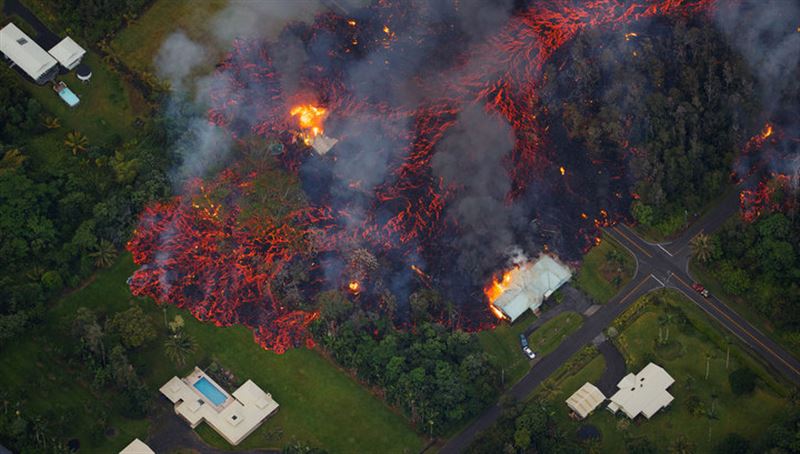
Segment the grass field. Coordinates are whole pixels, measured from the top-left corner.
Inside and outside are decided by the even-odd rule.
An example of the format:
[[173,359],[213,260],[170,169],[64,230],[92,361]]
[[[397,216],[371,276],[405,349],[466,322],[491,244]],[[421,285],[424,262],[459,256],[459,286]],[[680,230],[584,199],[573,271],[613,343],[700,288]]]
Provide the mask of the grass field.
[[[628,251],[612,238],[605,236],[601,244],[593,248],[584,256],[584,260],[578,273],[573,280],[575,286],[587,294],[600,304],[605,303],[610,299],[633,277],[635,270],[635,259]],[[616,254],[620,259],[620,263],[608,259],[611,254]]]
[[[210,50],[214,50],[215,46],[208,31],[211,18],[226,6],[228,0],[205,0],[201,1],[185,0],[156,0],[141,16],[122,30],[111,43],[112,48],[117,56],[130,67],[140,71],[153,71],[153,60],[164,40],[174,31],[182,30],[192,39],[208,45]],[[216,49],[216,55],[209,55],[209,63],[218,60],[223,54],[223,49]]]
[[[625,452],[625,439],[645,437],[659,447],[667,448],[678,437],[685,436],[698,452],[709,452],[719,440],[729,433],[737,433],[749,439],[756,439],[788,406],[786,399],[788,391],[784,383],[776,380],[767,370],[734,341],[730,345],[730,364],[726,370],[727,344],[725,334],[691,303],[682,296],[672,292],[660,293],[660,305],[648,304],[645,311],[622,331],[617,340],[626,359],[629,371],[638,371],[648,360],[652,360],[666,369],[676,381],[669,390],[675,398],[670,407],[658,413],[650,420],[640,418],[629,424],[624,416],[611,414],[602,405],[582,423],[571,421],[564,400],[586,381],[597,380],[602,374],[602,357],[598,356],[576,374],[566,374],[564,378],[540,388],[534,396],[551,400],[558,408],[558,415],[572,434],[584,423],[595,425],[602,433],[601,452]],[[727,375],[741,366],[747,366],[759,376],[759,385],[752,395],[736,396],[731,392]],[[681,316],[671,326],[669,343],[663,347],[656,344],[659,328],[658,318],[668,312],[675,314],[677,310],[683,311],[685,323],[680,322]],[[702,410],[691,415],[687,404],[690,398],[697,398],[701,402]],[[707,354],[710,355],[708,380],[705,378]]]
[[492,330],[486,330],[478,333],[478,338],[481,345],[496,365],[504,369],[504,383],[508,386],[514,383],[524,376],[530,368],[530,363],[521,350],[519,336],[528,327],[535,317],[529,310],[512,324],[502,323]]
[[555,350],[564,339],[580,328],[583,323],[583,319],[580,314],[573,312],[565,312],[546,322],[529,336],[529,344],[532,350],[536,353],[537,357],[542,357]]
[[[280,447],[293,439],[302,440],[334,452],[363,452],[368,449],[384,452],[418,452],[424,443],[404,419],[317,353],[306,349],[294,349],[281,356],[264,350],[256,345],[249,331],[241,327],[222,328],[198,322],[187,313],[170,306],[165,308],[168,319],[180,313],[186,321],[185,329],[197,340],[198,350],[184,367],[176,368],[164,355],[161,345],[166,333],[163,310],[150,300],[136,299],[134,303],[143,307],[159,330],[159,339],[129,356],[162,407],[169,404],[157,395],[159,387],[172,376],[186,373],[196,364],[202,364],[214,359],[242,379],[251,379],[273,395],[280,406],[279,412],[236,448],[243,449]],[[90,385],[75,378],[80,364],[69,364],[60,359],[60,351],[69,347],[72,341],[66,333],[69,321],[79,306],[87,306],[100,313],[111,314],[125,309],[132,303],[125,281],[135,268],[128,254],[110,269],[100,273],[87,287],[64,298],[49,312],[42,326],[0,352],[0,388],[23,391],[30,397],[26,405],[32,410],[68,416],[69,424],[65,424],[65,437],[80,438],[83,452],[117,452],[135,436],[146,440],[149,424],[148,420],[123,418],[113,393],[105,390],[92,391]],[[90,429],[98,414],[107,414],[109,422],[119,433],[114,437],[92,436]],[[225,442],[209,436],[211,442],[229,449]],[[266,437],[277,432],[283,433],[278,437]],[[209,430],[200,430],[205,436]]]

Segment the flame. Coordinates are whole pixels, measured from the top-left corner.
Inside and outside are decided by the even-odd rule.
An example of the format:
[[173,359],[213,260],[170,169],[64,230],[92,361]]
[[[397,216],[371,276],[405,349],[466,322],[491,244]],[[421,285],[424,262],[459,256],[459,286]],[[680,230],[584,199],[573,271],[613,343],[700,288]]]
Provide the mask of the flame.
[[385,25],[383,28],[383,32],[387,34],[387,35],[391,33],[390,29],[389,27]]
[[500,320],[508,318],[493,304],[509,287],[512,280],[512,269],[504,272],[502,276],[499,280],[495,277],[493,278],[491,283],[484,288],[484,293],[487,297],[489,301],[489,307],[491,311]]
[[562,165],[559,169],[562,176],[565,175],[565,169]]
[[355,294],[359,293],[360,289],[360,285],[358,281],[351,281],[348,285],[349,290],[353,293]]
[[629,32],[631,33],[625,33],[624,36],[625,40],[628,41],[632,38],[637,37],[638,37],[638,34],[633,32]]
[[357,24],[356,20],[352,19],[348,19],[350,20],[347,20],[348,25],[352,27],[355,27]]
[[311,105],[299,105],[292,108],[290,112],[291,116],[298,117],[300,127],[303,131],[301,135],[306,145],[311,145],[315,137],[323,134],[323,122],[328,113],[327,109]]
[[771,124],[767,123],[764,128],[761,135],[762,138],[765,139],[769,137],[773,134],[773,128]]

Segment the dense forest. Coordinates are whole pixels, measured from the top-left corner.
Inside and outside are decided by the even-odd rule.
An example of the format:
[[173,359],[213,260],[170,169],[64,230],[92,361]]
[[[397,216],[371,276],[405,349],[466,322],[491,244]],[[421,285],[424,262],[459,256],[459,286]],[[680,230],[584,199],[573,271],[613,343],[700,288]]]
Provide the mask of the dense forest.
[[[736,217],[730,221],[716,234],[706,240],[702,237],[694,242],[695,257],[711,270],[722,286],[724,291],[735,296],[746,298],[746,302],[767,318],[786,334],[791,345],[800,345],[800,218],[796,210],[790,210],[786,213],[779,211],[763,215],[750,224]],[[794,197],[796,201],[792,205],[796,207],[800,202],[797,194],[778,194],[776,198]]]
[[475,335],[458,330],[451,331],[429,319],[429,312],[441,303],[441,298],[433,291],[425,290],[411,295],[414,324],[409,330],[401,331],[393,329],[390,321],[353,304],[337,290],[322,292],[318,298],[321,316],[312,328],[315,337],[338,363],[354,372],[360,380],[379,389],[389,403],[402,409],[422,432],[437,435],[444,433],[476,414],[495,399],[499,390],[499,375],[481,348]]
[[562,119],[568,138],[584,147],[592,160],[599,162],[628,162],[634,199],[631,209],[633,218],[645,227],[652,228],[663,235],[673,233],[683,226],[689,213],[694,213],[723,190],[728,180],[734,157],[742,145],[757,127],[753,123],[757,106],[753,92],[753,83],[743,62],[727,46],[711,23],[652,23],[646,31],[627,33],[590,28],[579,35],[561,57],[565,65],[559,69],[557,61],[546,67],[543,101],[557,123]]
[[0,115],[4,127],[0,131],[0,254],[3,258],[0,268],[0,347],[39,315],[46,298],[58,294],[64,287],[76,287],[99,267],[109,266],[127,239],[138,212],[147,201],[166,195],[171,189],[166,176],[169,163],[163,150],[168,140],[166,130],[159,121],[149,122],[137,138],[124,142],[121,138],[110,143],[94,143],[78,131],[67,131],[59,147],[48,152],[65,156],[63,165],[54,166],[30,159],[26,144],[33,138],[58,126],[58,119],[49,116],[21,85],[18,75],[9,71],[1,71],[0,76]]
[[53,0],[53,7],[58,13],[58,17],[65,29],[73,30],[90,42],[94,42],[114,32],[122,25],[123,21],[135,18],[139,11],[143,11],[152,0]]

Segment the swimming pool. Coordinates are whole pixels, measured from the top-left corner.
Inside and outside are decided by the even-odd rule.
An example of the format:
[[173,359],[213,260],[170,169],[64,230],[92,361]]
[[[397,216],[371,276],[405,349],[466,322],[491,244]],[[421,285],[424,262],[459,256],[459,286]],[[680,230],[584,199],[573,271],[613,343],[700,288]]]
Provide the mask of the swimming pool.
[[201,377],[198,381],[194,383],[194,387],[197,389],[215,405],[219,406],[227,400],[227,396],[221,391],[205,377]]
[[80,100],[68,87],[65,87],[58,92],[58,93],[62,100],[67,103],[71,108],[79,104]]

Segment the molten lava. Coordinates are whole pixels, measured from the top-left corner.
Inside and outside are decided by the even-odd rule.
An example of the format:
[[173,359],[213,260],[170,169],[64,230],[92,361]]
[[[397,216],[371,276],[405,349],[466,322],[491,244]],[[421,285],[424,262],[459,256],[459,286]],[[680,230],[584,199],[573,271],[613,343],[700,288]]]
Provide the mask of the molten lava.
[[[382,0],[348,19],[329,12],[318,17],[314,24],[286,37],[303,36],[304,44],[313,51],[298,83],[305,97],[302,104],[285,91],[272,56],[281,44],[239,39],[219,68],[209,119],[241,143],[254,136],[280,141],[279,162],[296,178],[308,158],[308,149],[293,143],[297,136],[308,146],[324,133],[324,123],[329,114],[341,122],[363,122],[365,128],[379,129],[381,139],[369,144],[364,156],[381,156],[388,170],[382,181],[361,184],[353,178],[336,190],[347,194],[333,205],[330,185],[321,184],[320,194],[301,208],[281,209],[286,205],[279,195],[266,199],[258,189],[257,173],[233,167],[207,182],[191,182],[187,195],[147,207],[128,247],[139,267],[131,282],[132,292],[189,309],[197,318],[223,325],[241,323],[251,328],[262,347],[280,352],[310,341],[305,329],[319,314],[301,309],[324,285],[319,269],[323,260],[345,262],[344,251],[362,247],[380,259],[387,281],[443,286],[452,281],[465,282],[465,273],[452,264],[452,240],[461,227],[448,212],[460,188],[449,186],[431,170],[437,148],[466,107],[477,105],[503,117],[513,129],[514,145],[504,162],[512,185],[504,203],[515,205],[550,185],[553,196],[564,197],[556,210],[527,212],[546,243],[559,248],[547,235],[561,237],[561,247],[570,246],[570,260],[598,241],[597,229],[622,219],[627,211],[624,164],[587,161],[585,168],[571,162],[568,174],[550,141],[548,119],[539,99],[543,65],[568,41],[586,27],[604,26],[614,30],[634,20],[661,15],[684,17],[710,11],[713,0],[645,0],[537,1],[516,12],[499,31],[473,46],[464,46],[444,23],[422,21],[409,11],[409,2]],[[481,288],[472,281],[464,293],[461,317],[451,317],[460,328],[473,329],[494,325],[506,316],[492,304],[511,283],[510,270],[484,288],[490,310],[474,294]],[[452,68],[441,69],[437,60],[425,74],[406,74],[409,49],[439,42],[451,42]],[[359,304],[378,306],[373,276],[342,273],[328,285],[338,287],[347,282],[345,291],[358,296]],[[578,179],[581,174],[597,175],[601,169],[620,183],[611,190],[618,196],[597,202],[581,194],[590,178]],[[435,87],[426,99],[416,102],[362,89],[374,81],[397,87]],[[367,82],[348,79],[347,67],[388,68]],[[253,208],[262,205],[279,208],[280,215],[263,215]],[[309,281],[293,282],[290,270],[300,268]],[[334,160],[356,146],[333,147]],[[427,273],[412,264],[423,260]]]

